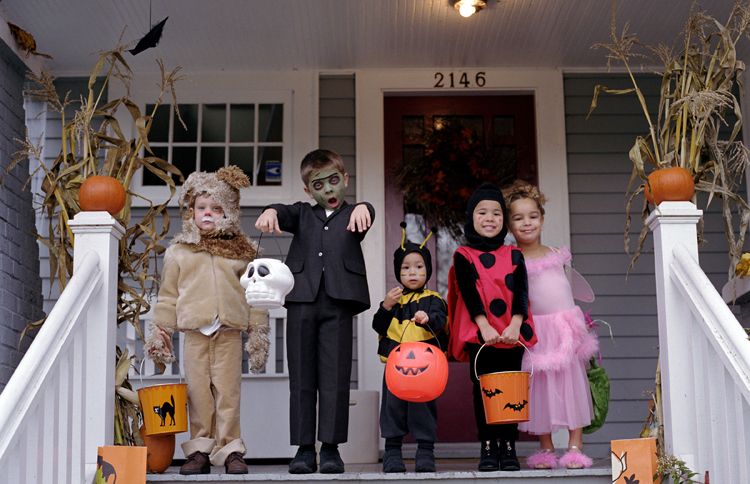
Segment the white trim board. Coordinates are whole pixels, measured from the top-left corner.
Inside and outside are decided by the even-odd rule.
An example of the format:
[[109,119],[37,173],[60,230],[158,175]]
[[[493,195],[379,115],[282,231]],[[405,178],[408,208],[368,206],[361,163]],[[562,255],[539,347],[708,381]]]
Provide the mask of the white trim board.
[[[378,218],[363,243],[368,269],[372,308],[360,316],[358,340],[359,368],[359,390],[379,390],[382,382],[382,365],[376,357],[377,336],[371,329],[369,323],[385,291],[385,268],[390,267],[391,261],[385,259],[383,248],[385,243],[384,170],[383,99],[386,94],[400,93],[413,95],[500,94],[530,93],[534,95],[538,169],[540,187],[547,197],[544,233],[544,244],[570,246],[570,227],[565,136],[565,124],[563,74],[560,69],[503,69],[483,68],[449,69],[432,68],[425,69],[361,70],[356,72],[356,164],[357,170],[356,187],[358,200],[365,200],[373,204]],[[484,72],[486,81],[484,87],[435,88],[435,75],[438,71],[446,73],[468,72],[471,79],[477,72]]]

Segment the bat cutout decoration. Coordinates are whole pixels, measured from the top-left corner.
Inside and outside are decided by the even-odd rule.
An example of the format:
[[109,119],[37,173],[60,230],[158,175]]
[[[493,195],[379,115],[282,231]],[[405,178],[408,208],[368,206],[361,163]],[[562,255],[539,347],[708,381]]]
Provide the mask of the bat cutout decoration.
[[499,389],[488,390],[483,387],[482,388],[483,393],[490,399],[495,396],[503,393],[503,391]]
[[149,32],[139,40],[134,48],[128,50],[132,55],[136,55],[143,51],[156,46],[159,42],[161,38],[164,26],[168,18],[166,16],[163,20],[151,28]]
[[528,402],[527,400],[522,400],[524,401],[515,404],[511,403],[506,403],[504,407],[505,410],[505,408],[509,408],[517,412],[521,412],[523,408],[525,408]]

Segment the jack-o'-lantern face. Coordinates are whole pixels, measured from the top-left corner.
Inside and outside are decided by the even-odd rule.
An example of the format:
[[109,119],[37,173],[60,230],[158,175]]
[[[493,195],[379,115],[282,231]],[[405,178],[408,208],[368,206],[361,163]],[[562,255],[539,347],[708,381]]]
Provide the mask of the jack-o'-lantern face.
[[436,347],[422,342],[407,342],[398,346],[389,354],[385,372],[387,387],[394,395],[403,400],[415,402],[424,402],[434,400],[443,392],[447,383],[448,371],[447,360],[443,352]]

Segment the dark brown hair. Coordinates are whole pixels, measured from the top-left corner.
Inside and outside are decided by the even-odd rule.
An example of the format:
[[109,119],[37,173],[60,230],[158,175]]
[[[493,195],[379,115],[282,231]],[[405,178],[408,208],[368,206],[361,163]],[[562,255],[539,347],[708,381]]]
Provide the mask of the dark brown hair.
[[338,170],[343,174],[346,174],[344,163],[341,157],[335,152],[323,149],[317,149],[308,153],[303,159],[300,166],[300,172],[303,183],[307,186],[312,170],[330,166]]

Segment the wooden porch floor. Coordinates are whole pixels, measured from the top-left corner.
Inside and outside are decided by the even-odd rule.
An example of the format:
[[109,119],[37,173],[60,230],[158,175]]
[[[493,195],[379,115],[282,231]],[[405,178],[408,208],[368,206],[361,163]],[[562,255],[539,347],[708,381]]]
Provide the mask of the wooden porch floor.
[[345,483],[366,481],[375,482],[407,482],[411,484],[449,481],[453,484],[471,483],[480,480],[487,482],[499,479],[508,479],[518,483],[531,484],[551,484],[556,483],[579,484],[602,484],[611,482],[611,468],[608,460],[598,458],[592,468],[581,470],[535,470],[523,469],[517,472],[477,472],[477,459],[437,459],[437,473],[414,473],[414,461],[405,459],[408,473],[402,474],[382,474],[382,464],[346,464],[346,473],[337,475],[314,474],[294,475],[288,473],[286,464],[257,465],[249,462],[249,475],[234,476],[223,474],[223,467],[213,467],[211,474],[195,476],[180,476],[178,466],[171,467],[163,474],[149,474],[146,482],[173,483],[196,482],[208,483],[249,482],[281,482],[304,481]]

